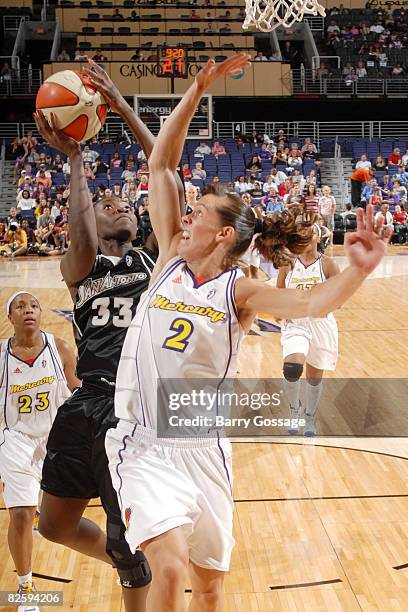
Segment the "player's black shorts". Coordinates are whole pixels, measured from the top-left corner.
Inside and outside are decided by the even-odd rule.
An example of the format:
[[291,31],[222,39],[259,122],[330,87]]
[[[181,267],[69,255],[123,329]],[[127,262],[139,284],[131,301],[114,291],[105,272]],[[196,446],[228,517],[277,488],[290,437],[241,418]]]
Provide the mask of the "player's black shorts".
[[41,488],[48,493],[60,497],[88,499],[99,497],[107,513],[120,514],[116,493],[112,486],[105,449],[105,436],[108,429],[116,426],[117,420],[114,414],[114,388],[102,382],[97,385],[85,382],[58,410],[48,438],[47,447],[47,454],[44,461]]

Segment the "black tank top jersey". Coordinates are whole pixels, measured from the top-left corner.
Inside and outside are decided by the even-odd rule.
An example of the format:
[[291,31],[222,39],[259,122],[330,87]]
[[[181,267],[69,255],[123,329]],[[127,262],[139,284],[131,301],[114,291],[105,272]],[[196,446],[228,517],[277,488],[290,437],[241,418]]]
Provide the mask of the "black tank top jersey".
[[122,258],[98,255],[92,273],[79,285],[74,310],[74,332],[78,350],[77,375],[81,380],[97,382],[101,380],[111,383],[115,382],[121,352],[127,330],[135,314],[141,294],[147,289],[154,265],[154,256],[147,248],[137,250],[129,250]]

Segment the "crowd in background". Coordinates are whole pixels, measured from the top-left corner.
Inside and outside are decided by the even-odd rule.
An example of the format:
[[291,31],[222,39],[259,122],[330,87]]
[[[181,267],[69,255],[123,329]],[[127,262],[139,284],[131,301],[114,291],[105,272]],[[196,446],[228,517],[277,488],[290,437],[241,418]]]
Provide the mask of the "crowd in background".
[[[223,167],[222,159],[231,155],[221,141],[195,143],[190,156],[185,155],[179,171],[185,186],[187,209],[192,211],[208,184],[222,184],[225,192],[238,194],[260,215],[282,211],[295,205],[303,207],[305,211],[319,214],[323,225],[333,233],[336,202],[329,185],[321,185],[319,151],[315,143],[308,137],[302,143],[290,142],[282,129],[275,135],[260,134],[254,130],[250,135],[237,138],[234,144],[236,151],[249,151],[244,171],[238,175],[221,177],[213,172],[206,174],[207,160],[216,160],[218,169]],[[7,219],[2,219],[0,225],[0,254],[13,257],[29,254],[48,255],[62,255],[69,244],[69,200],[70,164],[69,159],[38,142],[32,132],[28,132],[24,138],[15,140],[10,147],[15,158],[14,177],[16,188],[16,204],[10,210]],[[151,230],[148,212],[149,206],[149,167],[143,151],[132,153],[119,140],[113,144],[109,135],[103,134],[83,147],[82,156],[91,199],[95,201],[113,194],[128,203],[137,216],[139,228],[137,244],[143,243]],[[386,174],[379,181],[371,176],[361,191],[361,201],[375,204],[379,214],[384,214],[388,224],[400,225],[401,234],[406,237],[406,208],[408,179],[408,150],[403,154],[395,150],[388,161],[378,157],[373,164],[374,169],[387,169],[389,163],[397,164],[398,172],[391,177]],[[356,165],[356,169],[371,168],[371,162],[363,154]],[[355,214],[356,210],[349,205],[343,213],[343,218]],[[107,145],[111,154],[101,154]]]

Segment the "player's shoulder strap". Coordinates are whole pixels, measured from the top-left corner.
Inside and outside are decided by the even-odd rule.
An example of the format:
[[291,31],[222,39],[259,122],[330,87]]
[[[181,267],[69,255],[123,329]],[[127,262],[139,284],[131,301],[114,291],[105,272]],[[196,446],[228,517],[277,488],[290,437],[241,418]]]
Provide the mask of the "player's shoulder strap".
[[153,252],[149,250],[149,249],[145,247],[134,249],[134,251],[138,256],[142,264],[147,270],[150,277],[156,263],[156,258]]
[[62,360],[57,347],[56,340],[54,335],[44,331],[42,332],[44,339],[44,341],[49,350],[54,369],[58,379],[65,381],[65,375]]

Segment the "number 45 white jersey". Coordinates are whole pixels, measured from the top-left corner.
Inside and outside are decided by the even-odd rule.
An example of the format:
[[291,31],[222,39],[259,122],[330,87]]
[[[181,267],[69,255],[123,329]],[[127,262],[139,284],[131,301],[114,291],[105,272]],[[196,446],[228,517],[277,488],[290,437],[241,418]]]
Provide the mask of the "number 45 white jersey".
[[12,354],[9,340],[2,343],[0,357],[0,371],[1,391],[0,396],[2,412],[1,421],[2,429],[11,429],[35,437],[47,436],[50,430],[58,408],[71,394],[67,386],[62,364],[53,335],[43,332],[44,347],[31,365]]
[[235,375],[237,356],[241,340],[244,334],[240,326],[234,301],[234,290],[236,279],[243,274],[235,268],[226,271],[215,278],[198,285],[192,273],[183,259],[178,257],[169,262],[151,287],[141,298],[138,309],[126,336],[117,373],[115,400],[115,413],[118,418],[137,423],[151,429],[157,429],[157,379],[162,378],[174,379],[193,378],[221,379]]

